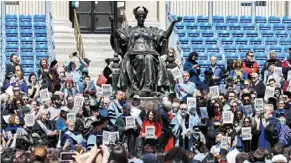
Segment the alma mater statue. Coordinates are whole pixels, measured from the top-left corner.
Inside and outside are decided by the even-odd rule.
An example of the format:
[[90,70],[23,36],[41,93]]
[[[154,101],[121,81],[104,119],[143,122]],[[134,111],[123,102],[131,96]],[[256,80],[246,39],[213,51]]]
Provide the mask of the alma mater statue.
[[137,21],[137,26],[133,27],[129,26],[129,27],[120,29],[116,29],[113,23],[113,18],[114,17],[110,16],[112,33],[111,38],[111,45],[117,54],[121,55],[122,59],[120,65],[120,73],[117,85],[117,89],[118,88],[126,92],[127,96],[137,95],[150,97],[162,94],[166,94],[170,84],[167,73],[166,68],[165,62],[160,56],[167,53],[168,47],[168,40],[172,32],[175,23],[181,21],[181,17],[173,21],[166,32],[155,27],[148,27],[144,26],[144,22],[147,16],[148,10],[144,7],[138,7],[133,10],[133,12]]

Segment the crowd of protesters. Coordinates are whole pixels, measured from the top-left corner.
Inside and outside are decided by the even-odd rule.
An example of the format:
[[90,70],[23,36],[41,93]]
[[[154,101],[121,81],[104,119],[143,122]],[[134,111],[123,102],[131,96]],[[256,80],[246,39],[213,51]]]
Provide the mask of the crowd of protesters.
[[[168,73],[171,83],[169,94],[157,100],[144,99],[137,95],[127,100],[125,92],[119,90],[106,97],[102,89],[102,84],[112,84],[111,59],[106,59],[107,66],[99,77],[90,77],[88,71],[90,60],[86,58],[83,59],[76,54],[70,55],[70,60],[60,68],[56,60],[49,63],[46,59],[40,60],[38,74],[32,73],[26,79],[16,54],[12,54],[10,58],[11,64],[6,65],[6,71],[5,80],[1,89],[1,162],[6,163],[55,163],[60,162],[93,163],[131,163],[143,162],[148,163],[189,163],[205,163],[232,163],[263,162],[284,163],[291,162],[291,87],[289,83],[291,77],[291,48],[289,58],[283,61],[276,58],[276,52],[271,52],[264,66],[260,68],[252,52],[247,52],[245,60],[227,60],[227,66],[216,65],[217,59],[214,55],[210,57],[211,64],[207,67],[198,64],[197,60],[199,54],[192,51],[183,65],[175,56],[175,50],[171,47],[168,56],[163,56],[168,69],[176,67],[183,69],[181,81],[176,80],[172,73]],[[119,133],[114,142],[105,143],[104,133]],[[134,117],[134,127],[127,127],[127,117]],[[154,127],[154,135],[149,138],[146,131],[150,127]],[[83,97],[82,107],[76,105],[76,97]],[[249,137],[245,140],[245,134],[243,130],[249,128]],[[214,94],[211,89],[218,85],[218,94]],[[195,106],[190,106],[189,101],[194,98],[196,99]],[[48,99],[44,99],[43,90],[48,90]],[[231,121],[226,122],[225,116],[227,112]],[[259,110],[259,98],[264,102]],[[28,115],[33,115],[33,119],[28,119]],[[73,112],[75,117],[69,117]],[[77,62],[72,58],[77,58]],[[204,80],[200,77],[204,75]]]

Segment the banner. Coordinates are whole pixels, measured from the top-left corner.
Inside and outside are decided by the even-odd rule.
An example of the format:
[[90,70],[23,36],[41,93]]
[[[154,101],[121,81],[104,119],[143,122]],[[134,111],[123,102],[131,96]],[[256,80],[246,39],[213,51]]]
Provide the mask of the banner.
[[182,74],[180,69],[178,68],[180,67],[176,67],[172,69],[171,72],[174,78],[177,79],[182,78]]
[[145,135],[146,133],[146,138],[149,139],[153,139],[155,135],[155,126],[146,126]]
[[67,121],[77,122],[76,121],[76,113],[67,113]]
[[243,127],[241,128],[242,134],[241,132],[242,140],[251,140],[252,139],[251,128],[252,127]]
[[109,84],[102,84],[102,92],[104,97],[110,97],[112,94],[112,86]]
[[126,120],[126,127],[129,128],[134,128],[135,126],[135,117],[131,116],[127,116],[125,120]]
[[48,89],[43,89],[39,91],[40,96],[41,100],[41,102],[48,101],[50,100],[49,92]]
[[25,125],[29,127],[33,126],[35,122],[34,118],[34,114],[25,114],[24,121],[25,121]]
[[263,98],[256,98],[255,101],[255,108],[256,112],[260,112],[263,111],[263,104],[264,106]]
[[218,98],[219,96],[219,87],[217,86],[211,86],[213,87],[209,87],[210,92],[211,96],[211,98]]
[[76,107],[83,108],[84,98],[84,97],[79,96],[75,96],[74,101],[74,107],[73,105],[74,109]]
[[222,113],[223,123],[226,124],[232,124],[233,122],[234,115],[233,115],[232,111],[223,111]]

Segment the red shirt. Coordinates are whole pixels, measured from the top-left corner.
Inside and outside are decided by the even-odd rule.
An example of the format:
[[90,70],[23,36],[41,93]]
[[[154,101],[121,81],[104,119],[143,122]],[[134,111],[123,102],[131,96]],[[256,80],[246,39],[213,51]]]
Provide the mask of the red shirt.
[[146,126],[155,126],[155,135],[158,139],[161,135],[162,129],[161,126],[162,125],[158,122],[157,122],[156,126],[154,122],[150,122],[149,120],[144,120],[142,124],[142,133],[145,133],[145,130]]

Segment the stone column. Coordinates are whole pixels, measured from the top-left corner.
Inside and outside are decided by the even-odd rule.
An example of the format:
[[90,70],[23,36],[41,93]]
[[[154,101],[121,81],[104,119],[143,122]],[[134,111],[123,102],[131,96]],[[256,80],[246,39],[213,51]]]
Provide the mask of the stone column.
[[69,1],[54,1],[50,2],[52,3],[52,8],[51,6],[52,12],[54,21],[55,20],[62,20],[69,21]]
[[126,1],[125,4],[125,11],[129,26],[135,26],[137,23],[135,17],[133,13],[133,9],[137,7],[138,6],[143,6],[148,9],[149,13],[148,12],[147,18],[145,22],[146,27],[147,26],[151,26],[160,27],[160,23],[158,21],[158,3],[160,2],[154,1]]

